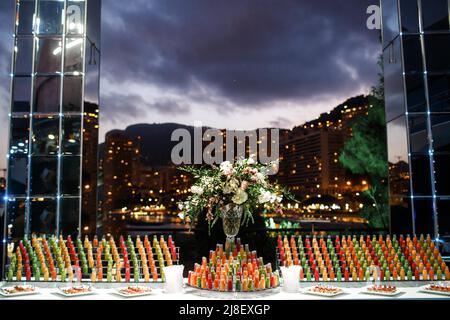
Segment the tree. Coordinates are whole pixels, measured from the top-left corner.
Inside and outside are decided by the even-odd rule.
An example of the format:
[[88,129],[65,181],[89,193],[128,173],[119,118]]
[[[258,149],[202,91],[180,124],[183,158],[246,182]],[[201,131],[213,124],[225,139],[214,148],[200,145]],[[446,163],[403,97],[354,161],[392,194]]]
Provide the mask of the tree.
[[352,128],[352,137],[346,141],[339,159],[343,166],[355,174],[362,175],[368,177],[370,187],[363,193],[370,201],[373,205],[363,209],[362,213],[369,221],[370,227],[388,229],[389,223],[388,184],[387,139],[384,100],[384,81],[382,73],[383,67],[381,62],[379,62],[381,69],[379,82],[377,86],[373,87],[369,100],[370,107],[367,116],[360,116],[356,118]]

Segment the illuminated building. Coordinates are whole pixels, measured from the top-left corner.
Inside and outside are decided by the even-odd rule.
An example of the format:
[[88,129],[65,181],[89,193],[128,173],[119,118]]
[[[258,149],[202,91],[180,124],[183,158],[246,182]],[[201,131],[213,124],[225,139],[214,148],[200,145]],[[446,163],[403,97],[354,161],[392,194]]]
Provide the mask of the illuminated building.
[[[381,0],[383,19],[383,50],[388,146],[388,153],[390,165],[391,227],[393,232],[416,233],[428,233],[436,237],[450,233],[450,172],[448,168],[450,161],[450,49],[449,4],[447,0],[430,1],[426,0]],[[407,167],[407,174],[402,174],[407,183],[402,182],[402,188],[398,187],[398,166]]]
[[127,206],[136,193],[136,188],[133,184],[133,172],[139,165],[140,152],[136,141],[128,136],[124,131],[118,130],[114,130],[106,133],[105,144],[105,153],[103,161],[103,172],[104,194],[102,208],[103,212],[107,212]]
[[364,96],[358,96],[348,100],[331,111],[323,114],[317,119],[296,127],[289,131],[281,131],[280,136],[280,163],[279,182],[283,185],[289,187],[293,193],[303,198],[308,198],[320,194],[329,194],[337,197],[347,191],[359,191],[353,178],[342,166],[339,161],[339,156],[345,142],[351,135],[351,126],[355,117],[366,115],[369,107],[368,98]]
[[92,171],[88,167],[96,163],[97,127],[91,126],[90,117],[86,115],[89,105],[94,105],[98,117],[98,92],[100,25],[100,1],[91,0],[87,1],[18,0],[15,7],[14,48],[11,77],[10,131],[9,143],[5,230],[8,239],[18,239],[26,233],[76,235],[82,233],[86,222],[89,232],[95,232],[95,216],[95,203],[86,198],[87,194],[81,191],[82,184],[92,184],[95,193],[95,176],[86,173]]

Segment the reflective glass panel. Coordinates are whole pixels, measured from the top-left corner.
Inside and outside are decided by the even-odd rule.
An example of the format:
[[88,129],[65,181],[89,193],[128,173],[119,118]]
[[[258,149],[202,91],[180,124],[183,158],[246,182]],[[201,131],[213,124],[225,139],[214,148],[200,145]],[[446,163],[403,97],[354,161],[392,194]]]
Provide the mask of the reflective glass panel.
[[70,76],[65,76],[63,82],[63,112],[76,112],[81,113],[82,109],[82,89],[83,81],[82,77]]
[[30,113],[31,89],[31,77],[19,77],[15,76],[13,80],[13,87],[12,100],[13,98],[12,107],[12,113],[19,112],[23,112]]
[[83,72],[84,48],[84,42],[83,38],[66,38],[65,57],[65,69],[64,67],[65,72]]
[[415,33],[419,33],[418,7],[417,0],[400,0],[401,23],[402,25],[402,32]]
[[64,7],[64,1],[54,0],[39,0],[38,5],[38,12],[36,22],[36,28],[38,34],[62,34],[63,30],[63,20],[62,22]]
[[438,30],[449,31],[449,5],[448,0],[426,0],[422,2],[422,9],[424,30],[427,31],[440,31]]
[[47,199],[37,198],[32,200],[30,207],[30,216],[31,232],[38,234],[52,234],[55,232],[56,222],[56,199]]
[[68,34],[84,34],[85,12],[85,5],[84,1],[68,1],[67,6],[67,17],[66,30]]
[[438,195],[443,196],[450,196],[450,154],[439,154],[434,156],[434,164],[436,184],[436,191]]
[[414,196],[432,196],[431,189],[430,160],[428,155],[412,155],[411,160],[412,176],[413,192]]
[[35,12],[35,0],[20,0],[19,4],[17,8],[16,23],[17,24],[16,29],[17,34],[23,35],[26,34],[32,34],[33,28],[33,16]]
[[28,177],[28,156],[13,156],[15,157],[10,157],[9,161],[8,172],[8,191],[10,196],[26,196],[28,184],[27,185]]
[[62,198],[60,201],[60,220],[59,224],[60,232],[65,235],[69,235],[76,236],[78,231],[80,212],[79,208],[80,202],[80,198]]
[[15,64],[14,73],[16,74],[31,75],[33,70],[32,71],[33,51],[33,39],[30,37],[25,38],[21,37],[20,38],[16,38],[15,43],[14,53],[15,59]]
[[33,111],[40,113],[59,113],[60,109],[60,96],[61,76],[54,76],[52,77],[36,77],[34,85],[34,102]]
[[450,112],[450,74],[444,74],[440,75],[428,75],[428,84],[429,94],[430,108],[431,112]]
[[10,155],[23,154],[28,154],[29,131],[30,123],[29,118],[25,117],[21,117],[19,118],[11,118],[11,122],[10,145]]
[[433,234],[433,209],[432,200],[428,199],[414,199],[414,210],[415,222],[416,234]]
[[433,143],[434,153],[450,153],[450,114],[442,114],[440,115],[432,115],[431,118],[432,127]]
[[56,155],[58,152],[59,130],[59,119],[56,117],[34,117],[32,127],[32,151],[33,155]]
[[405,113],[404,91],[402,69],[402,63],[400,45],[400,41],[398,37],[392,45],[383,51],[384,69],[385,90],[386,112],[387,122]]
[[409,115],[408,118],[409,123],[410,139],[410,147],[411,153],[428,153],[429,149],[429,146],[427,130],[427,119],[425,115]]
[[[387,127],[389,170],[389,178],[391,198],[395,195],[402,195],[404,196],[409,195],[409,167],[407,137],[406,125],[404,116],[403,116],[388,123]],[[394,202],[400,202],[399,206],[403,201],[402,196]]]
[[49,73],[56,73],[61,72],[61,65],[62,61],[61,54],[61,40],[57,39],[49,38],[42,38],[37,40],[36,53],[35,68],[35,72],[48,74]]
[[[441,236],[446,236],[446,240],[448,240],[450,235],[450,232],[447,230],[450,230],[450,199],[438,199],[437,204],[439,214],[438,216],[438,220],[440,232]],[[446,252],[446,253],[450,253],[450,250]]]
[[450,49],[450,34],[430,34],[424,36],[426,58],[427,64],[427,72],[450,72],[450,61],[449,57]]
[[405,79],[407,94],[407,102],[408,112],[427,112],[426,103],[425,92],[423,74],[413,74],[411,75],[405,75]]
[[80,155],[81,128],[81,116],[65,116],[62,121],[62,153],[68,155]]
[[383,47],[385,47],[393,38],[399,34],[399,27],[398,14],[397,1],[391,0],[387,0],[385,1],[381,1],[381,6],[383,26]]
[[25,199],[10,199],[7,203],[7,210],[6,233],[6,237],[11,240],[14,241],[22,240],[24,235],[25,221],[25,217],[26,203]]
[[74,156],[65,156],[60,159],[62,160],[61,165],[61,173],[60,177],[61,179],[60,186],[61,194],[71,196],[80,196],[80,157]]
[[56,182],[57,176],[57,164],[58,158],[56,157],[34,156],[36,157],[31,157],[31,183],[30,187],[32,196],[55,196],[57,192]]
[[407,36],[403,36],[403,43],[404,63],[405,73],[413,72],[423,72],[422,51],[421,52],[420,37],[417,35],[411,35]]
[[411,234],[413,230],[412,227],[412,218],[411,199],[407,197],[390,197],[390,216],[391,228],[398,234]]

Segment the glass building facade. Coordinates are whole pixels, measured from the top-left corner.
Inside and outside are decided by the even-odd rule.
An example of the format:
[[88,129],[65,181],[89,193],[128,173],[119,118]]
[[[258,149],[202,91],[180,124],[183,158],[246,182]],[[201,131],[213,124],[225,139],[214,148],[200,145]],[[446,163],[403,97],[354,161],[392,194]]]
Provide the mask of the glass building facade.
[[17,0],[14,22],[14,44],[11,81],[10,129],[6,202],[5,237],[10,241],[31,233],[75,235],[96,233],[96,203],[99,94],[100,40],[100,0]]
[[450,2],[446,0],[381,0],[383,28],[383,50],[389,162],[390,176],[391,227],[393,232],[428,233],[436,237],[450,234],[450,31],[449,20]]

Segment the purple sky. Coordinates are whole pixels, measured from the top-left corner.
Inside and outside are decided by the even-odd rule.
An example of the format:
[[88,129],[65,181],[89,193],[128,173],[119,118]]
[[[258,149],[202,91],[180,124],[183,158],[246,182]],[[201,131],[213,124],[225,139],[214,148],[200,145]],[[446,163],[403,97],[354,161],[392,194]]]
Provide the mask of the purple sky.
[[[101,141],[105,132],[115,128],[124,128],[133,123],[176,122],[190,124],[199,121],[208,126],[235,129],[249,129],[267,126],[290,128],[329,110],[349,97],[368,92],[377,79],[377,58],[381,50],[377,32],[366,28],[366,8],[372,4],[378,4],[377,0],[323,0],[319,1],[301,0],[173,0],[169,1],[129,0],[125,6],[123,1],[103,0],[102,24]],[[5,155],[7,146],[7,111],[9,107],[9,70],[12,42],[12,0],[0,2],[0,108],[0,153]],[[0,161],[0,168],[5,167],[4,156]]]

